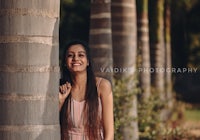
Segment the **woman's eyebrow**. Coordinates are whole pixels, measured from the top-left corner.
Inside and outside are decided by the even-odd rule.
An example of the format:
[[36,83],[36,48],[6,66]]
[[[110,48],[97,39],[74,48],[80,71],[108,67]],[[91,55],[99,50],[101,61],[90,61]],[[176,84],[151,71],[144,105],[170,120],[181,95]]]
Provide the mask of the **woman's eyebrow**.
[[84,51],[80,51],[77,53],[87,53]]
[[[78,53],[87,53],[84,51],[78,51]],[[76,53],[73,51],[68,51],[68,53]]]

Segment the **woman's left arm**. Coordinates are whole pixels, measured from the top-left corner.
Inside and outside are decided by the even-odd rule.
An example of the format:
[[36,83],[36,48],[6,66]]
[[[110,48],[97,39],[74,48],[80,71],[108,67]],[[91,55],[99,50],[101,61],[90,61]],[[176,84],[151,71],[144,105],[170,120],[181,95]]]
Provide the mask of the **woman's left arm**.
[[102,104],[102,112],[104,132],[105,139],[103,140],[114,140],[114,123],[113,106],[113,98],[111,85],[109,81],[105,79],[102,79],[102,80],[99,86],[100,95]]

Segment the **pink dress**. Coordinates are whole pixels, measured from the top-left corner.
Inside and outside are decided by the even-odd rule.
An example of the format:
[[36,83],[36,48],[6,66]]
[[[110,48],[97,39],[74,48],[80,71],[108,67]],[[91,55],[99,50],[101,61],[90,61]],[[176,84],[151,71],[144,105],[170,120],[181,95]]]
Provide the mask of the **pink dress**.
[[[84,129],[83,116],[82,118],[84,106],[85,102],[85,100],[81,101],[76,101],[75,99],[71,98],[71,119],[72,117],[71,121],[73,122],[69,122],[72,124],[71,128],[63,135],[67,135],[69,136],[65,136],[69,138],[64,138],[64,140],[89,140],[86,134],[87,134]],[[102,107],[101,100],[99,97],[99,111],[101,112],[99,112],[101,119],[101,125],[102,123]],[[101,139],[99,140],[103,140],[103,126],[101,130],[100,129],[101,134],[100,135]],[[101,79],[98,81],[97,88],[98,89],[99,84],[101,80]]]

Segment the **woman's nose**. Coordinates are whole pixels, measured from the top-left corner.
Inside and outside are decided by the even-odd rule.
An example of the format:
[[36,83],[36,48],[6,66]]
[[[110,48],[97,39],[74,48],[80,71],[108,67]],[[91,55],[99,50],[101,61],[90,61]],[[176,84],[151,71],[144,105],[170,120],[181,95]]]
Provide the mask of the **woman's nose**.
[[78,60],[78,56],[76,55],[74,55],[73,60]]

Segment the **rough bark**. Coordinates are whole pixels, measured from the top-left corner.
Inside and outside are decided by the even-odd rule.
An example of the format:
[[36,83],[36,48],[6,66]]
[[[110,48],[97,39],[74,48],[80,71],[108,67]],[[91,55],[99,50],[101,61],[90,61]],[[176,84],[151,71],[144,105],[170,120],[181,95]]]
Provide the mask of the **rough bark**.
[[0,0],[0,76],[0,134],[1,140],[25,140],[29,139],[42,140],[51,140],[60,139],[59,121],[58,98],[59,70],[58,51],[58,29],[59,23],[58,19],[59,15],[59,1],[28,0]]
[[[171,57],[172,57],[171,50],[171,18],[170,0],[165,0],[164,18],[164,23],[165,43],[165,67],[166,71],[168,69],[171,70],[172,66]],[[173,102],[172,85],[172,75],[171,71],[167,71],[165,73],[165,91],[167,102],[167,107],[165,115],[166,116],[165,120],[168,119],[168,118],[171,114],[172,113],[171,110],[173,106]]]
[[165,68],[164,63],[164,40],[164,19],[163,14],[164,0],[160,0],[154,1],[155,0],[151,0],[149,1],[150,5],[149,4],[150,12],[150,46],[151,64],[151,68],[153,69],[151,73],[151,79],[152,85],[157,93],[159,94],[161,99],[165,99],[164,95],[164,73],[163,69]]
[[113,73],[112,73],[111,69],[113,65],[112,52],[112,45],[111,18],[111,4],[110,0],[92,0],[91,3],[90,30],[90,35],[89,42],[92,54],[91,53],[94,63],[94,69],[97,76],[101,76],[106,78],[110,80],[112,80]]
[[151,83],[150,85],[151,80],[150,66],[150,57],[149,38],[149,30],[148,11],[148,0],[137,0],[137,17],[138,41],[138,47],[140,54],[141,60],[140,58],[139,64],[139,68],[138,68],[140,84],[142,91],[142,95],[141,100],[147,101],[150,96],[150,92]]
[[[114,0],[116,1],[112,1],[111,7],[112,11],[112,28],[113,50],[113,59],[114,63],[113,64],[114,68],[119,71],[114,71],[114,77],[119,80],[120,79],[125,79],[128,77],[135,77],[136,61],[137,40],[136,17],[136,5],[135,0]],[[136,120],[132,120],[129,125],[124,127],[122,131],[123,139],[126,140],[137,140],[139,136],[138,135],[138,124]],[[137,118],[137,99],[135,96],[134,98],[131,102],[132,104],[131,108],[126,108],[129,109],[130,117],[135,118]],[[128,83],[127,81],[127,89],[132,91],[135,87],[133,81],[129,81]],[[121,94],[125,94],[127,93],[123,93]]]

